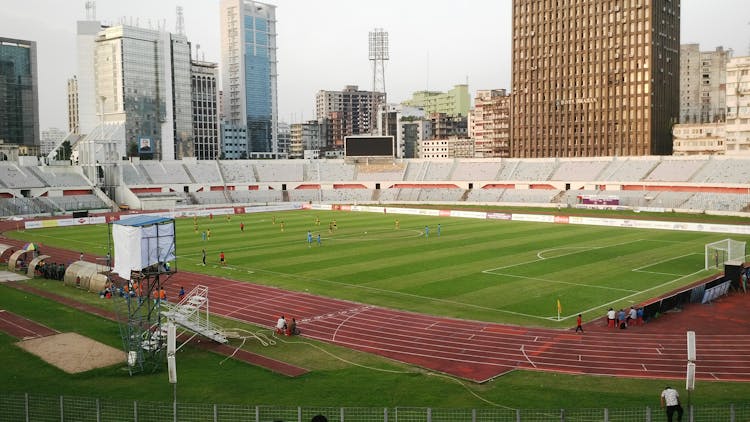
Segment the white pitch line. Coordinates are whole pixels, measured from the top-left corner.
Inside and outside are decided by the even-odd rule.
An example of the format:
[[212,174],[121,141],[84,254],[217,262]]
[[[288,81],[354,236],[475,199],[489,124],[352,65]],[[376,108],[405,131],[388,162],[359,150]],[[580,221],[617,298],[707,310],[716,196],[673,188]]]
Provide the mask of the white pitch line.
[[649,288],[638,292],[615,300],[584,310],[583,310],[578,313],[583,313],[592,312],[599,309],[607,307],[619,301],[625,300],[635,296],[639,294],[643,294],[648,292],[654,290],[661,288],[685,278],[691,277],[700,273],[705,270],[700,270],[693,273],[682,276],[658,285]]
[[674,257],[672,257],[659,261],[655,262],[636,268],[635,268],[630,271],[639,271],[645,268],[657,265],[662,263],[667,262],[681,258],[693,255],[701,255],[697,253],[690,253],[688,254],[682,255]]
[[524,349],[524,345],[522,345],[520,349],[521,352],[528,362],[535,368],[536,368],[536,366],[531,360],[526,353]]
[[630,271],[648,274],[665,275],[678,277],[676,276],[682,276],[683,274],[668,273],[662,272],[649,271],[637,270],[632,270]]
[[[583,252],[618,246],[639,242],[645,239],[636,239],[636,240],[603,246],[593,246],[583,251],[579,251],[571,252],[567,254],[564,254],[554,257],[558,258]],[[484,273],[490,273],[493,271],[525,265],[538,262],[544,259],[536,259],[509,265],[490,269],[481,271]]]
[[644,372],[648,372],[647,368],[646,368],[645,364],[641,363],[643,364],[641,364],[644,371]]
[[517,275],[502,273],[493,273],[495,272],[489,274],[525,279],[537,281],[541,281],[547,283],[553,283],[573,285],[581,287],[597,288],[600,289],[622,291],[631,293],[638,292],[637,290],[617,288],[613,287],[601,286],[570,282],[557,280],[553,280],[540,278]]

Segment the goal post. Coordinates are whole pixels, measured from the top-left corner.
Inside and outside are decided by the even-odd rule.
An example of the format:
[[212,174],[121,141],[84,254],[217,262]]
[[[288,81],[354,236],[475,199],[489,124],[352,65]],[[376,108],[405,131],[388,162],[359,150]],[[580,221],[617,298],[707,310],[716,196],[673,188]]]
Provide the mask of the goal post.
[[746,254],[745,250],[746,242],[739,241],[731,239],[725,239],[720,241],[709,243],[705,245],[705,269],[722,269],[725,263],[729,261],[735,261],[744,262]]

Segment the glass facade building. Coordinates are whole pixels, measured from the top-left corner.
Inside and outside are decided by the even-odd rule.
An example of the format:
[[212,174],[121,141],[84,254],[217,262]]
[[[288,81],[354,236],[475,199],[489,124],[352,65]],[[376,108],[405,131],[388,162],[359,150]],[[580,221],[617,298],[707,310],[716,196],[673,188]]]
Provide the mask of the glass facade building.
[[168,160],[194,156],[192,117],[190,47],[185,36],[147,29],[127,26],[116,26],[104,30],[97,36],[94,64],[100,118],[105,121],[125,121],[126,144],[137,143],[142,156]]
[[32,154],[38,153],[40,139],[39,126],[36,42],[5,38],[0,38],[0,139],[7,144],[14,144],[25,147],[24,152]]
[[223,85],[225,118],[230,125],[247,127],[248,156],[250,152],[278,152],[277,71],[275,6],[248,0],[222,0],[220,4],[222,55],[222,81]]

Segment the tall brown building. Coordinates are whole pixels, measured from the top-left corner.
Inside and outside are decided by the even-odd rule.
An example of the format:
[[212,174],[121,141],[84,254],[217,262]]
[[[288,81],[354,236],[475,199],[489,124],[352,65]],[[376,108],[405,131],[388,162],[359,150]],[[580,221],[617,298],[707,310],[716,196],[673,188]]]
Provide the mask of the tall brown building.
[[671,127],[679,119],[679,102],[680,0],[513,0],[513,71],[512,78],[513,104],[511,157],[573,157],[629,155],[667,155],[672,153]]

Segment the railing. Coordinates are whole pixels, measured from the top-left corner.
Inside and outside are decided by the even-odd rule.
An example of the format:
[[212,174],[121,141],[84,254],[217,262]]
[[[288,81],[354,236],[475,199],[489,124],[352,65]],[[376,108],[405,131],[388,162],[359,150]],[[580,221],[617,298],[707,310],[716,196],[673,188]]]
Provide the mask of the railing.
[[[63,396],[40,396],[28,394],[0,394],[0,420],[5,422],[26,421],[95,421],[99,422],[118,421],[150,422],[155,421],[203,421],[307,422],[317,415],[323,415],[330,422],[444,422],[604,422],[648,422],[665,420],[664,410],[647,407],[623,409],[514,409],[500,408],[460,409],[409,407],[300,407],[264,406],[199,403],[133,401]],[[739,405],[709,406],[694,407],[685,410],[684,420],[691,422],[737,422],[750,420],[750,403]]]

